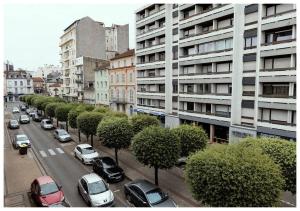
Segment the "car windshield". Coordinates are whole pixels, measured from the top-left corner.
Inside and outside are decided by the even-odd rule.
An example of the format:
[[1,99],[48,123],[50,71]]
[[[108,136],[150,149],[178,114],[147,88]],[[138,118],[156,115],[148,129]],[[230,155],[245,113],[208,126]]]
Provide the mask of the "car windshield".
[[102,161],[104,169],[105,168],[109,168],[117,166],[116,165],[116,164],[113,159],[109,158],[103,158]]
[[21,119],[27,119],[29,118],[25,115],[23,115],[22,114]]
[[46,195],[54,193],[59,191],[59,190],[55,182],[50,182],[52,183],[48,183],[41,185],[41,195]]
[[18,124],[17,120],[11,120],[11,124]]
[[45,124],[51,124],[53,123],[49,120],[47,120],[46,119]]
[[17,136],[17,141],[20,142],[27,141],[28,140],[27,136]]
[[95,152],[95,151],[92,147],[88,147],[86,148],[82,148],[82,154],[90,154]]
[[16,107],[14,107],[13,110],[18,110],[18,108]]
[[148,192],[147,193],[146,195],[148,199],[151,204],[157,204],[167,199],[169,197],[166,194],[159,189],[156,189]]
[[69,134],[65,131],[59,131],[59,135],[67,135]]
[[94,195],[102,193],[108,190],[107,186],[106,185],[103,181],[95,181],[97,182],[89,183],[88,186],[89,194],[92,195]]

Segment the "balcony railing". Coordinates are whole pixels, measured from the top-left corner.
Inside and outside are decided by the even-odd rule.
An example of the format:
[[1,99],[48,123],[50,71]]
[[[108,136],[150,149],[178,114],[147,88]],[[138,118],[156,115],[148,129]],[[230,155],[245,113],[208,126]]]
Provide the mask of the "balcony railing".
[[181,94],[185,94],[200,95],[208,95],[223,96],[231,96],[231,93],[218,93],[204,92],[194,92],[184,91],[186,92],[181,91],[181,92],[178,93]]
[[255,96],[255,91],[243,91],[242,95],[245,96]]
[[136,49],[139,50],[150,48],[156,46],[162,45],[166,43],[164,42],[160,42],[158,43],[154,44],[144,47],[140,47]]
[[184,58],[193,56],[204,55],[216,53],[219,53],[231,51],[233,50],[233,48],[229,48],[227,49],[214,51],[199,53],[190,54],[186,55],[181,55],[180,58]]
[[151,16],[152,16],[157,13],[165,9],[165,7],[162,7],[160,8],[156,11],[150,14],[150,13],[147,15],[144,14],[144,15],[138,18],[137,17],[137,21],[139,21]]
[[142,76],[137,76],[137,78],[152,78],[161,77],[165,77],[165,75],[152,75],[144,76],[146,75]]
[[137,90],[137,92],[150,93],[165,93],[165,90],[157,91],[143,90]]
[[273,94],[261,94],[263,95],[259,95],[259,97],[268,98],[287,98],[296,99],[296,96],[283,95]]
[[166,106],[154,105],[150,105],[142,104],[138,104],[136,105],[146,107],[155,108],[164,109],[165,107]]
[[229,118],[231,117],[231,113],[230,112],[226,113],[228,112],[218,112],[214,113],[208,112],[204,112],[193,110],[183,109],[179,109],[179,111],[193,113],[202,114],[212,116],[224,117]]
[[180,40],[186,39],[191,37],[207,34],[213,32],[222,30],[226,29],[231,28],[234,26],[232,25],[224,27],[220,28],[214,29],[208,31],[197,33],[196,33],[189,35],[181,37],[180,36]]
[[290,10],[282,12],[267,16],[261,18],[264,19],[262,20],[267,19],[273,17],[279,16],[285,14],[293,12],[296,12],[296,9],[291,9],[293,10]]
[[296,70],[296,67],[288,67],[284,68],[279,68],[265,69],[261,69],[259,70],[263,72],[278,71],[293,70]]
[[166,60],[155,59],[157,60],[146,61],[144,62],[139,62],[136,64],[144,64],[157,62],[164,61]]
[[222,74],[227,74],[231,73],[231,71],[227,71],[225,72],[212,72],[200,73],[202,72],[194,73],[181,73],[178,75],[183,76],[188,76],[203,75],[207,75]]
[[77,79],[76,78],[75,83],[82,84],[83,84],[83,80],[81,79]]
[[194,14],[181,19],[179,20],[181,21],[186,20],[192,17],[202,14],[204,14],[218,8],[220,8],[226,5],[227,4],[223,4],[219,5],[215,7],[213,7],[204,11],[202,11],[198,13],[196,13]]
[[259,119],[258,121],[260,122],[264,122],[268,123],[281,125],[290,126],[296,126],[296,123],[289,123],[286,121],[272,120],[263,120]]
[[289,40],[275,41],[274,41],[266,43],[263,43],[260,45],[265,46],[274,45],[283,43],[287,43],[292,42],[297,40],[295,39],[287,39]]

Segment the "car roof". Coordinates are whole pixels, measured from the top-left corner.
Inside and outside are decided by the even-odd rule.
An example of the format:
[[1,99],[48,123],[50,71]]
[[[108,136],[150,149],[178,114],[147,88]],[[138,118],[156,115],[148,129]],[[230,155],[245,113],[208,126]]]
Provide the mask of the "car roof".
[[62,129],[56,129],[57,132],[68,132],[66,130]]
[[12,121],[17,121],[18,123],[18,120],[14,119],[9,120]]
[[46,121],[50,120],[51,121],[50,119],[42,119],[42,121]]
[[41,185],[45,184],[50,183],[55,181],[49,176],[43,176],[36,178],[36,179],[40,185]]
[[146,193],[150,191],[158,188],[158,187],[146,180],[142,179],[138,179],[133,181],[129,184],[133,184],[139,187],[142,191]]
[[28,115],[22,115],[19,117],[28,117]]
[[78,145],[77,146],[77,147],[84,148],[93,147],[91,145],[87,144],[80,144]]
[[102,181],[101,177],[94,173],[90,173],[90,174],[85,175],[81,178],[83,178],[89,183],[97,182],[98,181]]
[[105,156],[104,157],[100,157],[99,160],[102,160],[102,162],[110,165],[113,164],[115,164],[114,158],[113,160],[111,157]]
[[16,134],[17,139],[19,137],[27,137],[27,138],[29,137],[25,134]]

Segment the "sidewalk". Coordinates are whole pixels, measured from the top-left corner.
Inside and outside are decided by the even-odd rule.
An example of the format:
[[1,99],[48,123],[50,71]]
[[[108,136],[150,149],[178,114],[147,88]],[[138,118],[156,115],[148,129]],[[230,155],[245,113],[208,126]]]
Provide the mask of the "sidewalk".
[[[169,194],[180,207],[198,207],[202,205],[193,198],[191,193],[188,189],[188,187],[184,180],[183,174],[183,170],[176,167],[168,170],[159,170],[158,177],[159,186]],[[154,169],[146,167],[137,161],[133,154],[128,150],[120,150],[118,154],[119,162],[120,166],[124,169],[126,176],[131,180],[139,179],[143,178],[148,180],[154,183]],[[94,137],[94,147],[99,150],[100,153],[106,154],[113,158],[114,158],[115,154],[113,149],[106,148],[100,144],[98,137]],[[76,129],[69,128],[69,132],[75,142],[79,143],[78,134]],[[86,137],[82,133],[81,138],[81,143],[86,143]]]
[[[44,174],[42,169],[39,165],[31,149],[29,150],[27,155],[20,155],[18,150],[13,149],[8,131],[5,122],[4,135],[4,183],[5,187],[4,200],[4,207],[31,207],[32,205],[28,196],[28,192],[30,191],[30,185],[33,180],[37,177],[41,176]],[[5,113],[5,117],[9,117]]]

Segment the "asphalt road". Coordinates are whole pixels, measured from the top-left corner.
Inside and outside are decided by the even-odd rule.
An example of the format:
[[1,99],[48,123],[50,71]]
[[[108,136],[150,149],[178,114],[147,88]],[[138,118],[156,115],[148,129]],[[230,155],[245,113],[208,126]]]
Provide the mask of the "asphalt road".
[[[53,138],[53,130],[46,131],[41,128],[39,123],[32,121],[28,124],[21,124],[20,129],[14,130],[10,130],[9,132],[12,138],[16,134],[24,132],[31,140],[32,145],[32,149],[34,153],[40,161],[43,167],[46,171],[48,175],[55,179],[58,183],[62,185],[66,200],[73,207],[85,207],[87,206],[82,197],[78,194],[77,187],[78,180],[84,175],[92,172],[92,167],[84,165],[78,160],[74,156],[70,150],[65,149],[65,146],[72,147],[77,145],[73,142],[66,144],[62,144]],[[125,180],[119,183],[109,185],[109,188],[114,192],[115,200],[115,207],[126,207],[130,206],[126,200],[123,191],[123,185],[129,180]],[[11,111],[14,105],[19,105],[17,104],[8,103],[7,110]],[[23,112],[12,115],[17,120]]]

